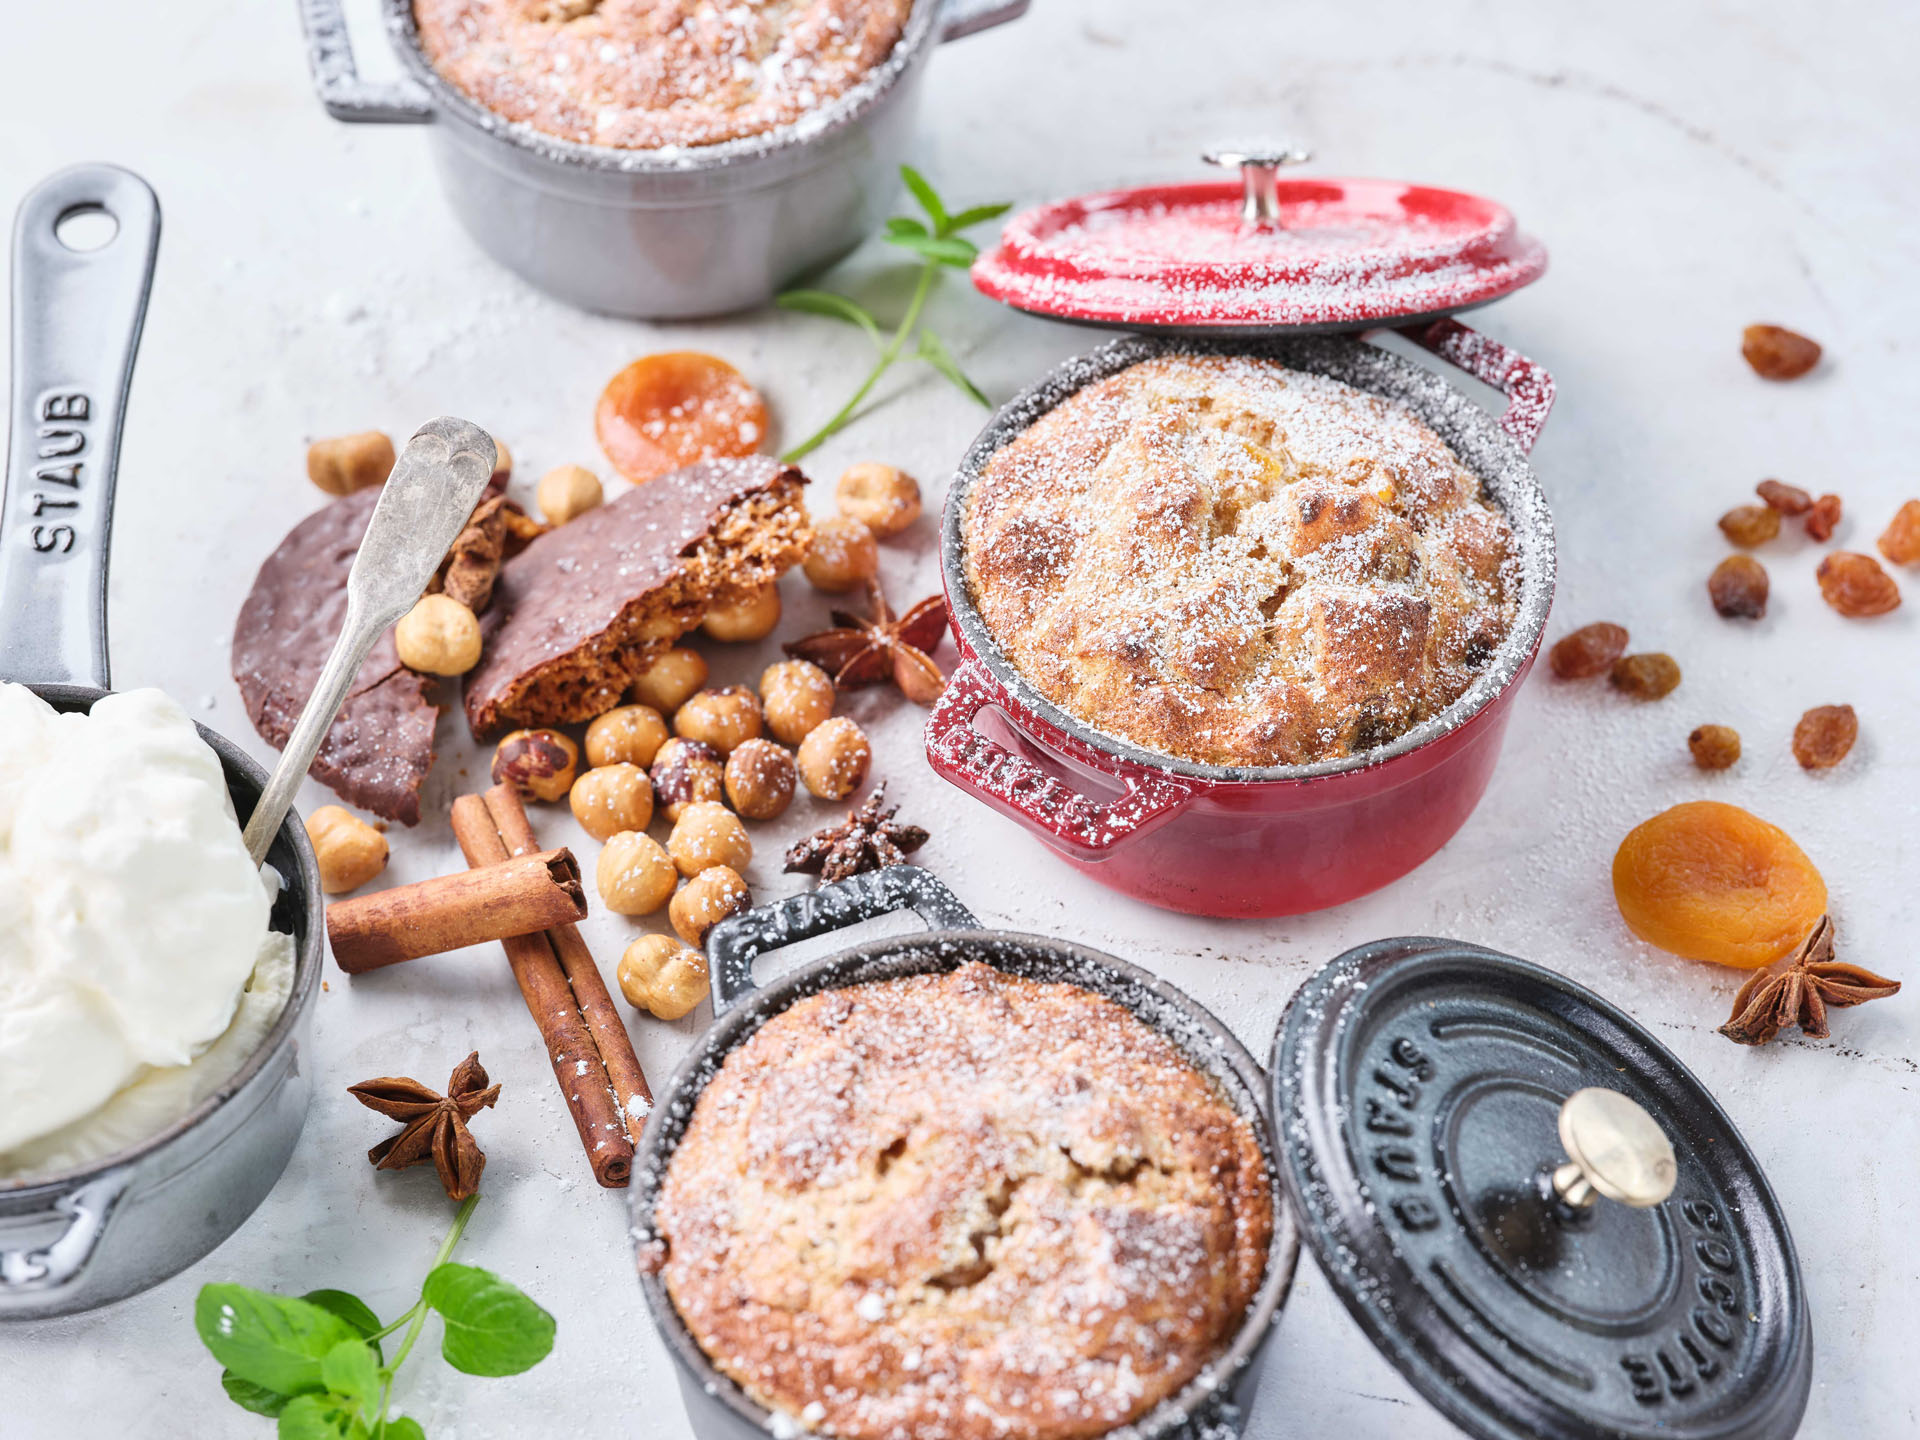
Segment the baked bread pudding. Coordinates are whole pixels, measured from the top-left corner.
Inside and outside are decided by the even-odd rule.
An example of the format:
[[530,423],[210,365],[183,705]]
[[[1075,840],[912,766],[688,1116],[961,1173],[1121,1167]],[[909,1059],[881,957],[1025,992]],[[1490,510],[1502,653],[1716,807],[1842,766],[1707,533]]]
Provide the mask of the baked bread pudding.
[[1514,619],[1520,584],[1511,528],[1452,450],[1404,404],[1259,357],[1176,354],[1143,361],[1077,391],[997,452],[969,490],[963,521],[965,575],[976,609],[1009,663],[1044,696],[1093,728],[1152,751],[1201,763],[1246,766],[1296,765],[1357,754],[1388,742],[1456,701],[1488,664]]
[[702,1093],[661,1185],[649,1258],[691,1333],[716,1366],[777,1416],[849,1440],[1074,1440],[1129,1423],[1178,1390],[1229,1343],[1263,1278],[1274,1219],[1268,1173],[1253,1128],[1171,1042],[1116,1003],[1074,985],[1027,980],[972,962],[959,969],[827,991],[793,1004],[731,1053]]
[[414,0],[414,14],[424,54],[446,80],[504,118],[573,142],[630,149],[701,146],[752,136],[794,123],[844,94],[892,51],[905,26],[912,0]]

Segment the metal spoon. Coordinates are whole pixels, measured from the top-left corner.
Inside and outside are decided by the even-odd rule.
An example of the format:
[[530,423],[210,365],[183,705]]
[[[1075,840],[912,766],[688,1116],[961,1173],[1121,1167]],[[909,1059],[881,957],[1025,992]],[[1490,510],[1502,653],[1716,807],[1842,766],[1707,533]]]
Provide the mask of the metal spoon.
[[406,444],[383,488],[348,576],[346,622],[245,829],[244,840],[255,862],[262,861],[373,643],[415,605],[482,495],[495,465],[496,449],[491,437],[473,423],[444,415],[427,422]]

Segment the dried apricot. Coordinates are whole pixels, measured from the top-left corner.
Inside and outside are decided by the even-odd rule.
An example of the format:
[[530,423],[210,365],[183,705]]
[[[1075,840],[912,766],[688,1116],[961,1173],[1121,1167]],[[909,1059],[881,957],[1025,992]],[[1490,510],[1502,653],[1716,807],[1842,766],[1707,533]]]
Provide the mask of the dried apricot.
[[1784,327],[1768,324],[1747,325],[1743,333],[1742,354],[1753,370],[1763,378],[1778,381],[1793,380],[1808,373],[1819,361],[1823,350],[1818,343],[1805,336]]
[[1770,588],[1769,574],[1758,561],[1747,555],[1733,555],[1725,558],[1716,566],[1708,581],[1710,597],[1717,613],[1726,618],[1760,618],[1764,616]]
[[1826,705],[1808,709],[1796,724],[1792,739],[1792,752],[1802,768],[1811,770],[1829,768],[1838,764],[1850,751],[1858,737],[1858,718],[1851,705]]
[[1636,827],[1622,842],[1613,861],[1612,880],[1617,904],[1629,929],[1642,940],[1681,956],[1752,970],[1790,953],[1827,910],[1827,891],[1818,869],[1783,830],[1739,807],[1712,800],[1678,804]]
[[1884,614],[1902,603],[1897,585],[1873,557],[1856,552],[1836,551],[1824,556],[1817,569],[1818,584],[1827,603],[1843,615],[1856,618]]
[[1555,676],[1562,679],[1587,678],[1605,672],[1625,650],[1629,637],[1626,628],[1607,622],[1595,622],[1570,633],[1554,644],[1549,654],[1549,666]]
[[625,478],[640,483],[702,459],[749,455],[758,450],[770,431],[768,413],[763,399],[729,363],[708,354],[686,350],[642,356],[613,377],[599,398],[595,419],[597,439],[609,459]]
[[1717,771],[1729,768],[1739,760],[1741,753],[1741,741],[1738,732],[1731,727],[1718,724],[1708,724],[1697,727],[1688,736],[1688,747],[1695,764],[1702,770]]
[[1824,543],[1831,538],[1841,519],[1843,507],[1841,499],[1837,494],[1828,493],[1820,496],[1804,514],[1804,523],[1808,536],[1817,542]]
[[1786,516],[1796,516],[1804,513],[1813,505],[1813,498],[1806,490],[1785,483],[1776,479],[1763,479],[1756,487],[1756,492],[1768,506]]
[[1613,663],[1609,677],[1611,686],[1638,699],[1649,700],[1663,698],[1679,685],[1681,678],[1680,668],[1670,656],[1658,651],[1624,656]]
[[1736,506],[1724,514],[1717,523],[1730,541],[1739,546],[1751,548],[1773,539],[1779,534],[1781,523],[1780,512],[1766,505],[1749,505]]
[[1920,561],[1920,499],[1909,499],[1902,504],[1877,542],[1879,549],[1889,562],[1900,565],[1910,565]]

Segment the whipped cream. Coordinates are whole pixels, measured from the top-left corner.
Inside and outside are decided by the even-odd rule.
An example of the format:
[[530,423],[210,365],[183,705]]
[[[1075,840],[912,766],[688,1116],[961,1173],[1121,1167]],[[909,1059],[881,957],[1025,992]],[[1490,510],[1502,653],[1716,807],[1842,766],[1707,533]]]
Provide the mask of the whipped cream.
[[[290,938],[269,935],[270,889],[245,849],[219,761],[180,706],[155,689],[104,696],[87,714],[57,712],[23,686],[0,683],[0,1098],[0,1174],[14,1173],[28,1156],[93,1158],[101,1143],[118,1149],[166,1126],[212,1088],[206,1065],[181,1074],[232,1031],[250,982],[259,993],[232,1049],[250,1050],[284,1004],[293,966]],[[106,1129],[89,1140],[83,1122],[102,1118]],[[228,1075],[248,1057],[226,1055]]]

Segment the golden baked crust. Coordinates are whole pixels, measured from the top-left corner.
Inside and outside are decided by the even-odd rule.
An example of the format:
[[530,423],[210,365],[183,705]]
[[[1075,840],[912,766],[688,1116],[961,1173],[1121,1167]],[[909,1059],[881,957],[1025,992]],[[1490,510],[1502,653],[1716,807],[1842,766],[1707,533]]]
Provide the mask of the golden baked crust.
[[702,146],[763,133],[794,122],[843,94],[890,53],[903,31],[912,0],[415,0],[414,11],[423,51],[443,77],[487,108],[515,122],[578,143],[630,149]]
[[832,990],[794,1004],[733,1051],[705,1089],[669,1165],[654,1216],[666,1289],[704,1352],[761,1404],[845,1440],[1068,1440],[1105,1433],[1175,1393],[1232,1338],[1264,1275],[1273,1219],[1268,1177],[1253,1129],[1169,1041],[1117,1004],[1077,986],[1030,981],[972,962],[954,971]]
[[1513,622],[1518,583],[1510,528],[1451,449],[1403,404],[1263,358],[1173,354],[1139,363],[1078,391],[997,452],[970,489],[964,523],[966,580],[985,625],[1015,668],[1047,698],[1095,728],[1154,751],[1211,764],[1275,766],[1346,756],[1383,744],[1459,699],[1490,659]]

